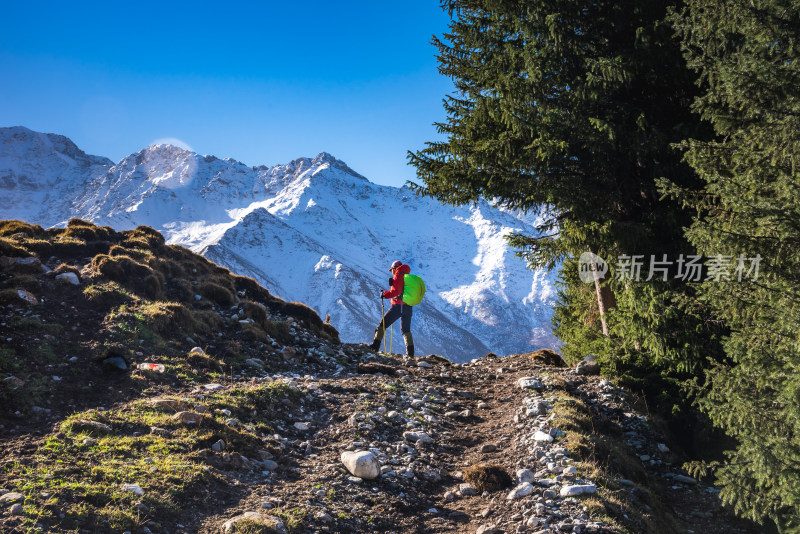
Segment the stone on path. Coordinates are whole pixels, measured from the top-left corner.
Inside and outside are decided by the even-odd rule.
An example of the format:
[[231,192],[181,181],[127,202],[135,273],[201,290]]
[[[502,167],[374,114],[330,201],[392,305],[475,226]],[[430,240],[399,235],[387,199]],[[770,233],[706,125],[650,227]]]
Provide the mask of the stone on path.
[[408,432],[404,432],[403,435],[404,440],[413,443],[421,442],[424,443],[433,443],[433,438],[426,433],[422,432]]
[[80,281],[77,275],[73,272],[66,272],[56,276],[55,279],[61,282],[66,283],[73,285],[80,285]]
[[533,491],[533,485],[529,482],[523,482],[512,490],[507,496],[507,500],[513,500],[524,497],[530,495]]
[[0,496],[0,506],[18,502],[23,500],[25,496],[21,493],[15,492],[10,492]]
[[344,465],[351,474],[356,477],[369,480],[374,479],[380,476],[381,467],[379,462],[373,453],[366,451],[344,451],[341,456],[341,460]]
[[586,484],[582,485],[567,485],[562,487],[559,494],[563,497],[575,496],[585,494],[591,494],[596,492],[596,486],[593,484]]
[[536,431],[533,437],[534,441],[541,441],[550,442],[554,440],[554,438],[548,433],[542,432],[541,430],[537,430],[539,431]]
[[576,371],[578,375],[596,375],[600,373],[600,365],[596,361],[597,356],[593,355],[587,355],[576,367]]
[[227,521],[223,525],[223,532],[227,533],[232,531],[237,523],[246,520],[252,521],[261,524],[270,529],[277,534],[289,534],[282,520],[274,516],[273,516],[251,511],[252,512],[246,512]]
[[517,480],[521,483],[527,482],[531,482],[535,480],[535,475],[532,470],[526,469],[519,469],[516,473]]
[[475,489],[471,484],[467,483],[460,483],[459,486],[459,491],[462,496],[473,496],[477,495],[477,491]]
[[530,389],[539,390],[545,388],[541,381],[534,377],[524,377],[517,380],[517,385],[522,389]]

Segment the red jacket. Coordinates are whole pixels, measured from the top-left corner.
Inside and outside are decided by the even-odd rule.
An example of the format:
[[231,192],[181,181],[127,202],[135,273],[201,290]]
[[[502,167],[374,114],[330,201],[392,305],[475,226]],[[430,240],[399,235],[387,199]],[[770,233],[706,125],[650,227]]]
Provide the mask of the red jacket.
[[402,299],[401,299],[404,289],[404,274],[410,274],[410,266],[403,264],[395,271],[392,284],[392,289],[382,292],[382,298],[391,299],[391,305],[402,304]]

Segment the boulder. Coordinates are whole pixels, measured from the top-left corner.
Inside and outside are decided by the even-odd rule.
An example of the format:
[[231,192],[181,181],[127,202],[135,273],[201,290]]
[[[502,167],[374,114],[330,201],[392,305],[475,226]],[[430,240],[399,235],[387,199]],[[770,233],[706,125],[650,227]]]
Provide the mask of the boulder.
[[597,356],[593,355],[588,355],[576,366],[576,370],[577,374],[582,375],[598,375],[600,372],[600,365],[596,362]]
[[381,467],[379,462],[373,453],[366,451],[344,451],[341,456],[341,460],[344,465],[351,474],[356,477],[369,480],[374,479],[380,476]]

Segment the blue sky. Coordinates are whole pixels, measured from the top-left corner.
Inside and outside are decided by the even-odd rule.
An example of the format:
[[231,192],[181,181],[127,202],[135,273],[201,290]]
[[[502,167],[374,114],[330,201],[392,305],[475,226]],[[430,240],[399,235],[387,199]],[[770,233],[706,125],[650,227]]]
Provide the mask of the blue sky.
[[233,158],[250,165],[274,165],[326,150],[374,182],[398,186],[415,178],[414,169],[406,164],[406,150],[416,150],[438,137],[432,124],[445,118],[441,100],[452,91],[452,82],[438,73],[431,36],[445,33],[449,19],[436,0],[413,0],[396,3],[327,0],[290,2],[127,2],[5,2],[0,27],[0,126],[25,126],[34,130],[67,135],[85,152],[117,160],[159,140],[176,139],[200,153]]

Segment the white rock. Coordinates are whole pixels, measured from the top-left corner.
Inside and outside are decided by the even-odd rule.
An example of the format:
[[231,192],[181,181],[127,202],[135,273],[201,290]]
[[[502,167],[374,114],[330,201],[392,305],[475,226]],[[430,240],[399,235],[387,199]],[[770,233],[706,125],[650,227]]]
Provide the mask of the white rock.
[[582,485],[567,485],[562,487],[559,494],[563,497],[575,496],[585,494],[591,494],[596,492],[596,486],[593,484],[586,484]]
[[535,480],[535,476],[532,470],[526,469],[519,469],[516,473],[516,477],[519,483],[532,482]]
[[658,451],[664,454],[668,453],[670,450],[667,445],[666,445],[663,443],[658,443],[657,445]]
[[380,476],[381,467],[379,462],[373,453],[366,451],[344,451],[340,459],[350,473],[356,477],[369,480],[374,479]]
[[325,512],[321,511],[319,511],[314,514],[314,519],[323,523],[328,524],[326,523],[330,523],[333,521],[333,517],[329,514]]
[[263,514],[259,512],[245,512],[245,513],[235,517],[227,521],[223,524],[223,532],[227,533],[234,529],[236,524],[237,523],[244,520],[250,520],[265,525],[277,534],[289,534],[282,520],[274,516]]
[[78,276],[73,272],[66,272],[56,276],[55,279],[65,283],[68,283],[72,285],[81,285]]
[[420,361],[417,363],[417,367],[422,368],[430,368],[434,367],[429,363],[425,361]]
[[529,482],[524,482],[513,489],[507,496],[507,500],[512,500],[524,497],[530,495],[533,491],[533,485]]
[[535,527],[539,525],[540,520],[535,516],[532,516],[528,518],[528,520],[524,524],[528,527]]
[[404,432],[403,435],[404,440],[413,443],[421,442],[424,443],[433,443],[433,438],[426,433],[422,432]]
[[534,441],[540,441],[549,442],[553,441],[554,438],[548,433],[542,432],[541,430],[537,430],[539,431],[536,431],[533,437]]
[[532,389],[539,390],[544,388],[544,386],[541,381],[540,381],[534,377],[524,377],[517,380],[517,385],[522,389]]
[[467,483],[460,483],[459,486],[459,491],[462,496],[473,496],[477,495],[477,492],[471,484]]
[[137,495],[143,495],[144,491],[139,485],[135,484],[124,484],[123,483],[122,488],[124,491],[131,492]]
[[309,430],[309,426],[307,423],[301,422],[296,422],[293,427],[300,431],[305,431]]
[[24,494],[17,492],[11,492],[0,495],[0,505],[9,504],[24,500]]
[[596,361],[597,356],[591,355],[587,355],[576,367],[576,373],[579,375],[596,375],[600,373],[600,365]]

